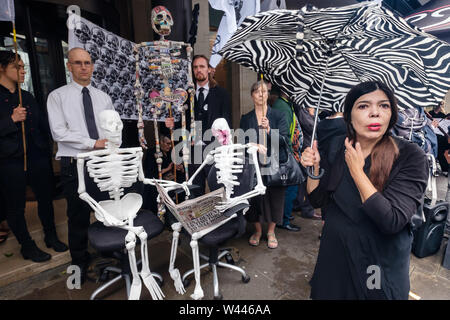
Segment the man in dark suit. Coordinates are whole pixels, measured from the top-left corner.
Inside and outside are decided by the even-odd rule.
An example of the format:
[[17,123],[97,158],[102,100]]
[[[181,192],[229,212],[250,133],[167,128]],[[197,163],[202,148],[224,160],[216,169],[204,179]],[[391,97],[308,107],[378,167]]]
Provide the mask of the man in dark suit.
[[[204,134],[211,129],[212,123],[219,118],[225,118],[231,129],[231,100],[227,91],[223,88],[217,85],[217,82],[211,77],[212,69],[206,56],[202,55],[196,55],[193,57],[192,68],[193,74],[196,86],[196,92],[194,102],[194,112],[196,124],[196,138],[194,142],[195,146],[191,152],[191,164],[189,167],[189,174],[192,175],[200,165],[204,158],[194,154],[203,151],[211,141],[207,138],[213,136]],[[203,194],[205,191],[205,181],[209,171],[210,167],[206,166],[194,180],[194,184],[199,185],[198,194]],[[190,115],[187,115],[188,129],[190,122]]]

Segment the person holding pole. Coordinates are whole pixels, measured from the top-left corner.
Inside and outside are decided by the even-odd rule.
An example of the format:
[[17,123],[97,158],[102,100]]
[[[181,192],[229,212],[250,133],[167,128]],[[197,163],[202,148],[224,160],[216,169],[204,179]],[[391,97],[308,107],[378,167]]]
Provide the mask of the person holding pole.
[[[8,224],[21,246],[21,254],[26,259],[30,259],[35,262],[42,262],[50,259],[51,255],[39,249],[29,234],[24,216],[26,199],[26,185],[29,184],[36,196],[38,203],[38,214],[44,229],[46,246],[58,252],[67,251],[67,246],[58,239],[54,221],[54,212],[52,197],[54,189],[51,165],[50,131],[48,125],[46,114],[41,109],[34,98],[29,92],[22,90],[22,103],[20,103],[18,88],[25,78],[24,62],[11,51],[0,51],[0,192],[6,201],[6,216]],[[25,136],[22,135],[22,126],[25,122]],[[27,157],[24,157],[26,151]]]

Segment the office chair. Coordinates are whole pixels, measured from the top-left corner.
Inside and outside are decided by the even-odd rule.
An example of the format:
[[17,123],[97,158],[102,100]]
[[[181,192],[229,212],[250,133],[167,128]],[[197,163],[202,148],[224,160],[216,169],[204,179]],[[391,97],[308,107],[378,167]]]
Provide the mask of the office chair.
[[[123,229],[115,227],[107,227],[101,221],[96,221],[89,226],[88,231],[88,236],[91,246],[101,254],[108,257],[112,257],[118,260],[120,264],[120,268],[109,266],[102,271],[101,277],[107,279],[111,273],[118,275],[112,279],[105,283],[94,291],[89,300],[94,300],[99,294],[121,279],[125,280],[127,295],[129,299],[131,284],[130,277],[131,273],[127,250],[124,239],[127,235],[127,231]],[[141,209],[134,220],[134,226],[143,226],[148,236],[147,241],[159,235],[163,231],[164,227],[163,223],[150,211]],[[160,287],[163,283],[163,278],[159,274],[152,272]],[[138,265],[141,263],[138,260]]]

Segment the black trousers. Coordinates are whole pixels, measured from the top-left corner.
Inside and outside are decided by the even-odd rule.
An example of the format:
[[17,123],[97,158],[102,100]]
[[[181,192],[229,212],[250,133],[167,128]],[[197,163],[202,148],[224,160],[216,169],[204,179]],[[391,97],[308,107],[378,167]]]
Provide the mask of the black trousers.
[[25,214],[26,194],[26,186],[30,185],[36,197],[38,204],[38,215],[42,224],[46,236],[51,236],[56,234],[54,219],[53,197],[54,187],[54,180],[52,172],[50,158],[42,155],[29,153],[27,159],[27,172],[24,171],[23,157],[4,159],[0,160],[0,191],[6,213],[6,218],[10,228],[21,245],[28,245],[32,240],[27,227],[24,215]]
[[[72,260],[72,264],[82,266],[88,263],[90,257],[88,251],[88,228],[90,224],[90,219],[91,209],[88,203],[79,198],[78,189],[78,176],[76,159],[66,157],[62,157],[60,162],[61,166],[61,181],[63,188],[63,193],[67,203],[68,231],[69,248]],[[89,176],[85,168],[84,173],[86,190],[89,195],[97,201],[103,200],[108,198],[108,193],[99,191],[96,185]]]

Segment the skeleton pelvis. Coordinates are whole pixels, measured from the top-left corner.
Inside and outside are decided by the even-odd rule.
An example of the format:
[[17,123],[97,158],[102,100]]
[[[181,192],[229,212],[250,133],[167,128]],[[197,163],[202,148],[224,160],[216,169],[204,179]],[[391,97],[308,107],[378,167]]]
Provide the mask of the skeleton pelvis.
[[122,221],[130,218],[134,218],[141,207],[143,202],[141,195],[134,193],[128,193],[123,197],[119,200],[110,200],[100,201],[99,203],[102,208],[111,215],[118,219]]

